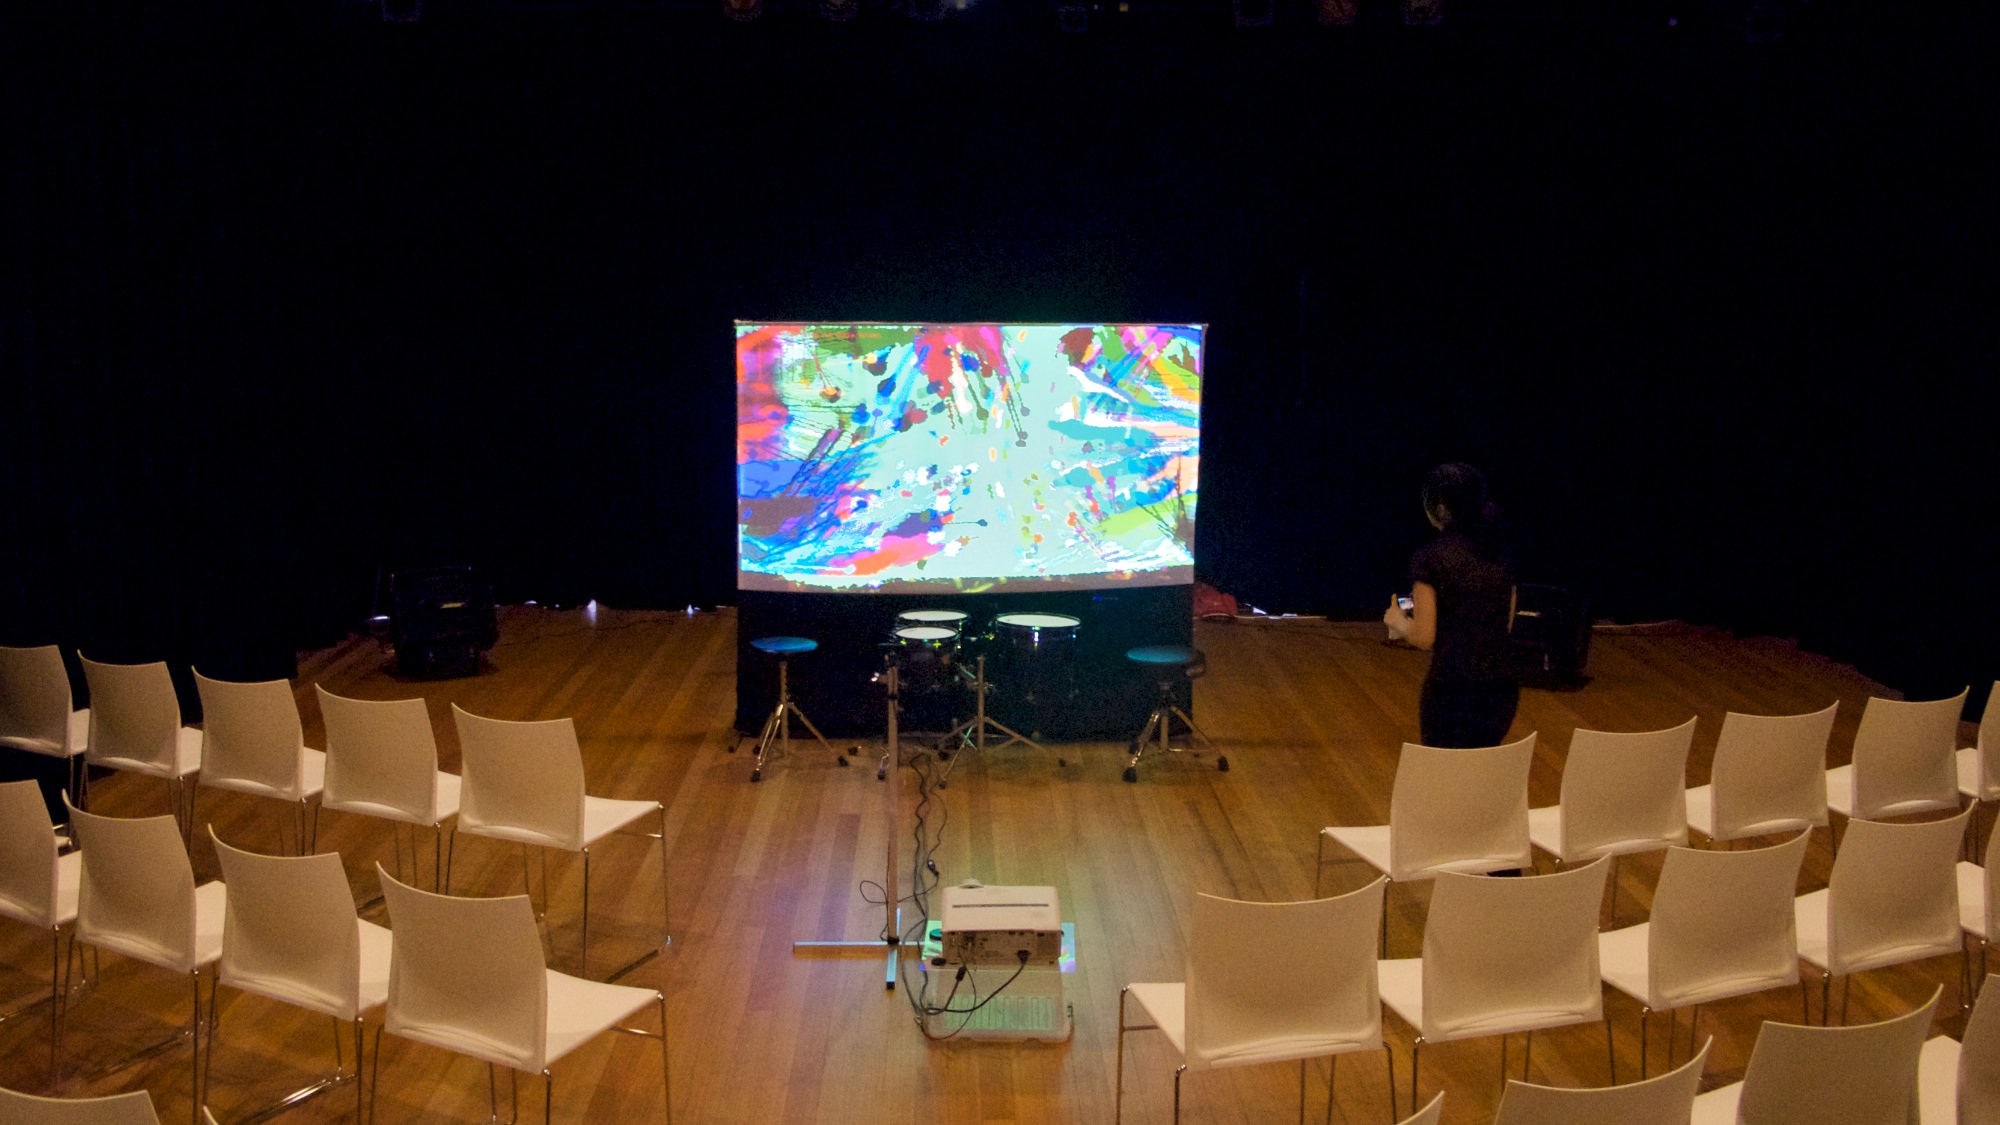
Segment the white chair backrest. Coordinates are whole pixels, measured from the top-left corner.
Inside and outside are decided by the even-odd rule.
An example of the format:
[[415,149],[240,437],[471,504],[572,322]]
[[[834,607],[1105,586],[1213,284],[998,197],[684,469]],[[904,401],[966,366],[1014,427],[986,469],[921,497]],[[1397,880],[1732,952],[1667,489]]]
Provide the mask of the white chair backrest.
[[174,776],[182,715],[166,662],[130,665],[101,663],[80,657],[91,697],[88,756],[93,761],[140,767],[151,772]]
[[380,701],[339,697],[315,685],[324,721],[327,761],[322,805],[326,807],[426,824],[438,822],[438,758],[435,737],[425,701],[421,698]]
[[150,1095],[146,1090],[98,1097],[70,1098],[52,1098],[36,1096],[0,1088],[0,1125],[160,1125]]
[[30,780],[0,782],[0,914],[47,930],[56,926],[56,899],[58,880],[58,845],[37,782]]
[[1959,917],[1955,865],[1973,808],[1968,808],[1954,817],[1919,823],[1890,823],[1850,820],[1830,873],[1828,899],[1828,971],[1843,974],[1932,955],[1960,951],[1962,935]]
[[534,1073],[546,1068],[547,970],[532,908],[526,896],[474,899],[432,894],[401,883],[376,865],[395,936],[385,1026],[388,1032],[451,1049],[483,1060]]
[[1715,835],[1721,839],[1794,831],[1828,824],[1825,775],[1827,746],[1838,707],[1838,702],[1812,714],[1764,716],[1727,713],[1718,740],[1711,769]]
[[195,880],[179,827],[171,815],[131,819],[106,817],[79,810],[69,806],[73,834],[83,854],[76,935],[79,940],[171,969],[191,973],[197,965]]
[[585,801],[584,773],[581,752],[571,718],[524,722],[484,718],[452,705],[460,738],[464,784],[459,824],[468,830],[501,825],[517,829],[549,846],[574,851],[582,847]]
[[1867,818],[1942,807],[1955,807],[1958,796],[1956,767],[1957,731],[1967,691],[1963,688],[1955,697],[1925,702],[1906,702],[1877,697],[1869,697],[1852,746],[1853,816]]
[[1444,1094],[1441,1090],[1426,1106],[1401,1121],[1397,1125],[1436,1125],[1441,1119],[1441,1111]]
[[1873,1024],[1839,1027],[1803,1026],[1767,1021],[1761,1026],[1746,1069],[1736,1118],[1743,1125],[1908,1125],[1913,1119],[1918,1059],[1942,988],[1924,1004],[1908,1014]]
[[1957,1093],[1958,1121],[1962,1123],[2000,1122],[2000,995],[1990,991],[2000,977],[1988,975],[1981,989],[1980,997],[1965,1025],[1958,1062]]
[[304,744],[301,721],[289,681],[238,682],[214,680],[195,670],[194,676],[203,706],[203,740],[202,784],[266,790],[272,795],[295,801],[303,797]]
[[69,751],[72,698],[69,680],[57,645],[24,648],[0,645],[0,745],[47,755],[66,756]]
[[346,1021],[355,1019],[359,1011],[360,945],[357,915],[341,858],[337,853],[290,857],[274,857],[243,851],[215,838],[212,826],[210,831],[228,890],[222,951],[218,967],[219,983],[278,999]]
[[[1334,1046],[1381,1041],[1381,1009],[1377,987],[1376,946],[1386,880],[1380,879],[1340,897],[1303,902],[1257,903],[1197,895],[1193,911],[1186,985],[1186,1064],[1192,1070],[1335,1053]],[[1247,957],[1247,948],[1287,949],[1283,958]],[[1314,1043],[1327,1044],[1325,1051],[1314,1051]]]
[[1585,862],[1602,855],[1687,842],[1686,762],[1695,727],[1694,717],[1668,730],[1635,733],[1618,733],[1579,729],[1574,733],[1563,768],[1560,797],[1562,838],[1560,854],[1565,863]]
[[1513,1031],[1602,1019],[1602,1003],[1597,926],[1609,862],[1603,859],[1552,874],[1509,878],[1438,873],[1422,943],[1422,1035],[1432,1042],[1480,1033],[1483,1025],[1506,1023]]
[[1798,979],[1796,916],[1794,906],[1800,869],[1811,833],[1802,831],[1785,843],[1763,848],[1735,851],[1671,848],[1666,855],[1653,900],[1647,944],[1650,994],[1646,1004],[1655,1010],[1677,1009],[1719,994],[1734,994],[1792,983]]
[[1493,1125],[1688,1125],[1712,1038],[1686,1064],[1665,1074],[1626,1085],[1596,1088],[1557,1088],[1508,1079]]
[[1392,789],[1390,811],[1390,878],[1400,881],[1461,862],[1528,854],[1528,780],[1536,738],[1533,732],[1513,744],[1478,749],[1442,749],[1407,742],[1402,748]]
[[1981,800],[2000,799],[2000,681],[1996,681],[1987,701],[1978,730],[1975,746],[1979,763],[1977,798]]

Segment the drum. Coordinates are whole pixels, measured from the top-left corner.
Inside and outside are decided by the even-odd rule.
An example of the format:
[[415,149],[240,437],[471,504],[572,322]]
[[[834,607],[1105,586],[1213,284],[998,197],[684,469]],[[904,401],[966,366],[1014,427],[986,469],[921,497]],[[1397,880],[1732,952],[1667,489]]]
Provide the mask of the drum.
[[958,629],[942,624],[904,625],[894,630],[892,645],[896,652],[899,667],[901,703],[912,728],[920,730],[941,729],[950,726],[957,695],[954,669],[957,656]]
[[987,676],[997,684],[991,708],[1004,722],[1031,732],[1056,729],[1068,720],[1076,698],[1077,632],[1081,621],[1073,616],[1050,613],[1004,613],[995,618]]
[[915,609],[898,613],[897,626],[932,626],[949,628],[955,633],[961,630],[968,615],[962,611],[943,609]]

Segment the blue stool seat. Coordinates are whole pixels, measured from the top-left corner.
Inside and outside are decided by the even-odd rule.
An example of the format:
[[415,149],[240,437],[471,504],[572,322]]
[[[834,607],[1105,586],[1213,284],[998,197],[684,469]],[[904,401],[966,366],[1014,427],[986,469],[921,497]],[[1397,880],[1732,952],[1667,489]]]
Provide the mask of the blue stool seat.
[[1203,661],[1203,654],[1192,646],[1176,645],[1146,645],[1128,649],[1127,659],[1139,664],[1159,666],[1179,666]]
[[815,651],[818,643],[813,639],[794,636],[769,636],[756,639],[750,642],[752,647],[762,652],[779,655],[789,655]]

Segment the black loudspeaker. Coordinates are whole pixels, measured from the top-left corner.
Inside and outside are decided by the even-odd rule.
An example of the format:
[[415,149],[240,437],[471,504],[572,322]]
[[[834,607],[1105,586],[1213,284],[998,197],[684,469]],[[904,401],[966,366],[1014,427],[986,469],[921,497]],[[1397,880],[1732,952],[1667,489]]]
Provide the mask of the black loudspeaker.
[[1524,584],[1516,587],[1515,608],[1510,633],[1517,676],[1524,686],[1570,691],[1582,687],[1590,678],[1585,674],[1591,631],[1586,598],[1565,588]]
[[476,675],[481,654],[497,642],[497,617],[489,587],[478,580],[470,566],[448,566],[399,571],[391,576],[392,605],[391,634],[399,674],[419,678],[450,678]]

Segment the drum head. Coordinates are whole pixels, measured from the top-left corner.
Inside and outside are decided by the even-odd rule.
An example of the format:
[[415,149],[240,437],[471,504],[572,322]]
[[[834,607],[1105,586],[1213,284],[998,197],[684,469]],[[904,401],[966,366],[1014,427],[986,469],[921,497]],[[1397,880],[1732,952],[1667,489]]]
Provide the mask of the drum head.
[[898,622],[939,625],[953,625],[963,622],[968,615],[962,611],[939,609],[917,609],[899,613],[897,618]]
[[934,642],[953,638],[957,635],[955,630],[939,626],[909,626],[895,630],[895,636],[904,640],[920,642]]
[[1069,615],[1042,613],[1009,613],[1000,615],[995,619],[998,624],[1014,628],[1037,629],[1076,628],[1080,623],[1080,619]]

